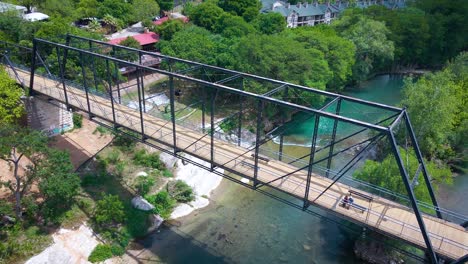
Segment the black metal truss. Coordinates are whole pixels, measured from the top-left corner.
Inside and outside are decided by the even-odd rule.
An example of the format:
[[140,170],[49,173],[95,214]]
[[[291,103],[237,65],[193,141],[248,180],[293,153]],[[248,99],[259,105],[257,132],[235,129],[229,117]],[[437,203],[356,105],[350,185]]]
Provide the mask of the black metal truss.
[[[429,238],[413,192],[411,183],[401,159],[399,151],[392,128],[404,118],[405,126],[410,133],[411,141],[420,164],[417,172],[413,180],[422,172],[438,216],[441,216],[432,188],[428,174],[408,116],[405,109],[388,106],[292,84],[203,64],[161,55],[157,55],[170,63],[182,62],[192,66],[183,72],[203,68],[208,81],[195,78],[181,74],[182,71],[175,72],[152,68],[104,55],[69,46],[70,42],[65,45],[39,39],[33,39],[32,61],[29,91],[34,94],[34,77],[38,60],[45,64],[38,49],[39,44],[49,45],[56,49],[61,81],[65,96],[64,103],[69,106],[66,88],[64,71],[69,51],[78,52],[81,63],[84,56],[90,57],[95,84],[97,88],[97,82],[94,59],[102,59],[106,60],[107,80],[109,87],[109,96],[114,103],[109,62],[135,67],[138,75],[137,82],[141,128],[139,140],[151,145],[150,139],[163,144],[167,144],[145,134],[143,121],[144,105],[144,89],[141,72],[155,72],[169,76],[170,84],[171,119],[173,134],[173,143],[167,146],[174,148],[171,154],[188,162],[212,171],[218,174],[214,168],[219,167],[234,173],[223,164],[216,164],[214,158],[214,118],[216,95],[219,90],[239,95],[240,99],[250,99],[258,102],[256,136],[255,148],[247,151],[255,151],[253,186],[243,183],[236,179],[224,174],[221,175],[254,190],[266,185],[276,189],[269,184],[289,175],[285,175],[267,183],[263,183],[257,180],[259,152],[259,147],[273,138],[262,138],[262,117],[264,104],[268,103],[296,111],[302,111],[316,118],[310,153],[302,158],[309,157],[308,165],[298,170],[308,169],[306,191],[303,197],[296,197],[303,201],[302,210],[308,210],[309,203],[307,190],[310,188],[313,165],[319,162],[314,160],[316,152],[329,148],[327,159],[327,177],[333,157],[342,151],[334,153],[333,146],[345,139],[369,129],[385,134],[389,139],[411,202],[412,207],[415,214],[431,260],[436,263],[437,259]],[[194,144],[206,136],[211,135],[211,150],[210,167],[202,166],[181,156],[177,148],[175,118],[173,78],[189,81],[205,87],[213,88],[217,93],[211,93],[211,131],[194,142]],[[375,124],[342,116],[340,116],[340,106],[345,101],[366,105],[393,112],[391,116],[379,121]],[[270,96],[284,89],[286,96],[289,89],[296,89],[330,97],[330,101],[319,109],[318,109],[283,101]],[[261,95],[247,92],[242,89],[236,89],[222,84],[242,77],[242,85],[245,79],[251,79],[273,83],[280,85],[268,93]],[[318,127],[321,117],[329,118],[334,121],[334,127],[330,144],[317,150],[315,144],[318,132]],[[335,140],[338,122],[343,122],[363,127],[363,129],[343,139]],[[210,81],[206,69],[220,71],[232,76],[214,82]],[[83,85],[86,95],[87,109],[85,109],[93,120],[97,118],[91,113],[89,102],[89,93],[84,68],[82,64]],[[345,165],[334,179],[334,183],[359,160],[356,158]],[[93,44],[112,46],[106,43],[69,35],[69,39],[80,39],[87,42],[91,51]],[[118,129],[115,118],[114,104],[112,102],[112,129]],[[334,114],[324,111],[334,103],[338,103]],[[279,159],[282,160],[282,149],[283,133],[280,133],[280,150]],[[381,126],[380,124],[390,120],[394,121],[389,127]],[[239,127],[242,123],[242,102],[240,108]],[[148,53],[144,51],[137,51],[141,61],[141,56]],[[207,94],[203,94],[203,107],[204,109]],[[134,51],[129,48],[118,46],[120,48]],[[240,128],[239,130],[239,145],[240,143]],[[154,53],[149,53],[154,57]],[[205,115],[203,110],[203,120]]]

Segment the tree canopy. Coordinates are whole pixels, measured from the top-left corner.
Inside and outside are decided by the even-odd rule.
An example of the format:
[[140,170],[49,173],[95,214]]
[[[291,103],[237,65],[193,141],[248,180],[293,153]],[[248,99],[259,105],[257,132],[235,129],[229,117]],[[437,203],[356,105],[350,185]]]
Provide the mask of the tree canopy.
[[16,121],[25,113],[24,106],[20,99],[23,94],[23,91],[21,87],[17,85],[15,81],[11,79],[3,67],[0,67],[0,125],[17,122]]
[[436,157],[457,163],[466,162],[466,136],[468,132],[468,104],[466,98],[468,98],[467,79],[468,81],[468,57],[467,53],[462,53],[455,59],[443,70],[439,72],[427,74],[416,81],[410,80],[406,80],[404,88],[402,105],[406,106],[424,154],[432,158]]

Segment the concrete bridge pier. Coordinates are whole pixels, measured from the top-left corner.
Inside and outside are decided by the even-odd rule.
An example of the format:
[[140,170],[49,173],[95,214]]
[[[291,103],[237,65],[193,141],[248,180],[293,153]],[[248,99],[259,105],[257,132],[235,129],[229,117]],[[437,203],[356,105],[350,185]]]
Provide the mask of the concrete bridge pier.
[[27,114],[27,123],[30,128],[42,131],[49,137],[57,135],[72,129],[73,127],[73,116],[72,112],[67,110],[66,105],[55,100],[45,99],[38,96],[31,96],[22,98],[24,102]]

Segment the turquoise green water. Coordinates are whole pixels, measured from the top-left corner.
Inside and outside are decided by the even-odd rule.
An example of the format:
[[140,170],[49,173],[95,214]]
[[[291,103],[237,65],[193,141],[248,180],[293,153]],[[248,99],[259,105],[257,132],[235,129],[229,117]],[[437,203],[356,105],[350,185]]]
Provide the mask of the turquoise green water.
[[[354,88],[351,92],[347,92],[346,95],[370,101],[391,105],[397,105],[401,99],[400,91],[403,84],[403,78],[399,76],[382,75],[363,83],[359,86]],[[314,128],[315,118],[310,118],[304,113],[295,114],[293,121],[288,124],[285,134],[285,144],[306,145],[310,145],[311,137]],[[376,122],[385,117],[389,116],[391,112],[371,107],[355,104],[357,103],[343,102],[340,111],[340,115],[368,122]],[[319,125],[319,135],[324,135],[324,137],[318,139],[318,144],[327,142],[327,135],[331,134],[333,123],[333,119],[321,118]],[[347,135],[359,129],[359,127],[342,122],[340,122],[337,131],[338,136]],[[334,112],[336,105],[327,109],[328,112]],[[277,138],[276,142],[279,142]]]
[[[335,224],[313,216],[259,193],[224,179],[220,187],[216,190],[208,207],[195,212],[191,215],[180,220],[180,227],[163,227],[160,232],[150,236],[141,242],[146,249],[144,254],[135,257],[144,262],[153,258],[166,263],[322,263],[362,263],[354,258],[353,247],[354,236]],[[401,79],[387,76],[379,76],[364,84],[349,95],[388,104],[396,105],[400,99]],[[289,125],[295,129],[286,139],[295,144],[308,144],[306,138],[310,137],[313,127],[313,121],[301,122],[293,122]],[[290,152],[307,153],[307,148],[299,146],[286,146]],[[463,204],[453,197],[447,200],[447,204]],[[324,123],[321,129],[326,132],[330,129],[328,124]],[[348,105],[343,108],[351,114],[353,107]],[[455,190],[449,188],[444,190],[447,195]],[[324,215],[333,218],[325,212],[319,212]],[[463,182],[468,188],[468,180]],[[300,116],[296,116],[296,120],[300,120]]]

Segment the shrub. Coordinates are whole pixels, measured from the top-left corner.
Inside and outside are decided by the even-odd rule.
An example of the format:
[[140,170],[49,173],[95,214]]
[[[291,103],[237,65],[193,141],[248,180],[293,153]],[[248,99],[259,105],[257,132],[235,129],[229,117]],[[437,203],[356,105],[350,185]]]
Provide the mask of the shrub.
[[149,225],[148,216],[150,213],[136,209],[132,207],[130,207],[127,211],[127,217],[126,232],[133,237],[141,237],[146,236]]
[[162,217],[166,219],[169,218],[173,208],[175,206],[176,202],[169,194],[167,191],[162,191],[155,195],[150,195],[145,197],[146,200],[155,206],[155,207],[154,211]]
[[172,198],[179,202],[189,202],[195,200],[195,194],[191,186],[188,185],[188,184],[181,180],[176,180],[178,181],[169,182],[166,187],[168,191]]
[[127,164],[126,162],[120,161],[116,164],[115,169],[118,176],[122,176]]
[[[123,151],[130,151],[135,147],[136,143],[136,141],[131,137],[125,134],[119,133],[114,133],[115,136],[113,140],[113,145],[117,146]],[[135,134],[136,138],[138,135],[134,133],[129,133],[131,134]]]
[[122,256],[125,252],[125,248],[118,244],[112,244],[111,249],[112,254],[115,256]]
[[143,196],[144,196],[149,193],[149,192],[151,189],[155,184],[155,180],[152,176],[148,175],[149,176],[140,176],[136,179],[135,183],[135,187],[140,195]]
[[136,152],[134,156],[134,162],[135,164],[147,167],[161,170],[165,168],[163,164],[160,160],[158,154],[154,153],[147,153],[146,150],[142,149]]
[[81,128],[82,126],[83,120],[83,116],[79,114],[73,113],[73,118],[72,116],[73,122],[73,124],[75,128]]
[[100,262],[113,257],[112,249],[111,246],[107,245],[97,245],[91,253],[89,257],[88,258],[89,261],[93,263]]
[[117,195],[105,195],[102,199],[98,201],[96,205],[95,218],[96,223],[104,227],[107,226],[112,226],[124,222],[125,218],[124,207],[121,201]]
[[173,175],[171,171],[167,169],[164,169],[162,173],[164,177],[169,177],[167,178],[172,177],[173,177]]
[[106,159],[107,161],[107,163],[112,164],[117,164],[115,163],[119,162],[120,158],[120,152],[117,150],[115,149],[111,151],[108,155]]

